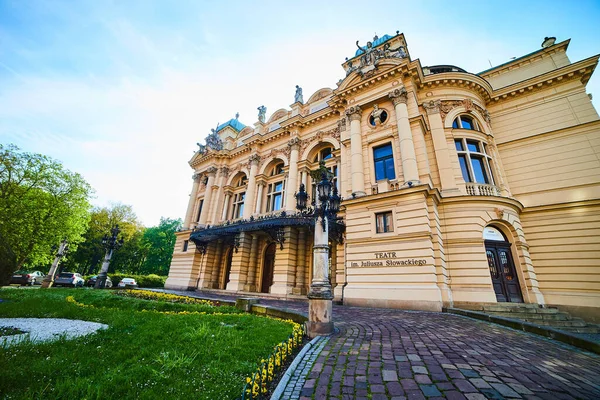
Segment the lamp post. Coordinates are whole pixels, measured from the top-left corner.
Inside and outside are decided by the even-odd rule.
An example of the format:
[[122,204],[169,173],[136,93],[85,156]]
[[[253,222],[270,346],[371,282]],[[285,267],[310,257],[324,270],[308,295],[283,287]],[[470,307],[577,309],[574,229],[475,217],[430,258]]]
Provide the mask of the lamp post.
[[101,289],[105,287],[109,265],[114,251],[120,248],[123,244],[123,238],[117,240],[117,237],[120,232],[120,230],[117,223],[111,230],[111,236],[105,235],[102,240],[102,244],[106,251],[100,274],[98,276],[94,287],[97,289]]
[[44,279],[42,283],[42,288],[48,288],[52,286],[54,282],[54,277],[60,261],[64,256],[67,252],[68,248],[67,240],[65,238],[60,244],[57,251],[55,258],[49,272]]
[[317,185],[316,201],[314,210],[308,209],[307,204],[308,196],[305,190],[304,183],[300,185],[299,192],[295,195],[297,203],[297,208],[302,214],[313,216],[315,221],[313,252],[313,275],[308,295],[309,301],[309,320],[307,324],[308,337],[327,335],[333,332],[332,307],[333,293],[329,278],[329,220],[334,219],[339,211],[341,199],[337,192],[337,188],[332,184],[332,174],[326,168],[322,161],[315,177],[320,179]]

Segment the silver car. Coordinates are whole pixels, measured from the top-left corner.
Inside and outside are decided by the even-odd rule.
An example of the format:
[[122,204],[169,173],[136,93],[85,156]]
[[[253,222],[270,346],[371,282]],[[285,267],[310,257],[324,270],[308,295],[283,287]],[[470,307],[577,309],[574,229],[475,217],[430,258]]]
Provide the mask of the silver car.
[[61,286],[74,287],[84,287],[84,280],[80,273],[62,272],[55,278],[53,286],[57,287]]

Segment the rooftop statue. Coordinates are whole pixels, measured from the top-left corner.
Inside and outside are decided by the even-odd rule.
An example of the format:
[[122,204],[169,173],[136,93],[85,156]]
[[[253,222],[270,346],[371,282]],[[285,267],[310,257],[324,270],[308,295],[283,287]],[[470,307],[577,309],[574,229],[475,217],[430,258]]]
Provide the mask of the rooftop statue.
[[295,99],[294,101],[296,102],[303,103],[303,99],[302,88],[297,85],[296,86]]
[[261,106],[257,108],[259,112],[258,115],[259,122],[264,123],[265,123],[266,115],[266,107],[263,105],[261,105]]
[[223,143],[219,135],[218,136],[218,131],[219,123],[217,123],[217,127],[213,129],[211,129],[211,134],[208,135],[206,139],[206,147],[207,147],[214,150],[219,151],[223,149]]
[[198,153],[202,154],[206,153],[206,147],[205,145],[201,145],[198,141],[197,143],[198,148],[199,147]]
[[359,41],[357,40],[355,45],[359,48],[358,49],[363,51],[363,54],[360,59],[361,61],[361,67],[366,66],[372,64],[376,61],[376,54],[373,47],[372,42],[368,41],[366,47],[362,47],[359,45]]
[[394,49],[390,49],[390,47],[389,43],[385,43],[383,49],[383,56],[386,58],[406,58],[407,56],[404,46],[399,46],[398,48]]

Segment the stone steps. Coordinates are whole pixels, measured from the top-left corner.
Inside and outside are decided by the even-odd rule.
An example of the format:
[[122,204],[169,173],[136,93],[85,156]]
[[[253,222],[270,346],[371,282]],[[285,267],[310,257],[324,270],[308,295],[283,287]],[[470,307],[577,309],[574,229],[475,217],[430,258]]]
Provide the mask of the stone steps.
[[567,313],[561,311],[554,307],[543,307],[537,304],[497,303],[492,304],[484,303],[466,303],[455,306],[459,308],[505,317],[517,319],[539,325],[548,326],[557,329],[577,333],[600,333],[600,328],[596,325],[587,324],[583,319],[574,317]]

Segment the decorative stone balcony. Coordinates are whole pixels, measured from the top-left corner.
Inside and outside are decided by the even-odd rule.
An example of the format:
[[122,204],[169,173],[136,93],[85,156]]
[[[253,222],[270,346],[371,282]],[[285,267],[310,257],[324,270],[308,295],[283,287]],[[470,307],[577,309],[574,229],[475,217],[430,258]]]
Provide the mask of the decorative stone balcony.
[[487,184],[466,183],[466,188],[467,194],[474,196],[501,196],[501,192],[496,186]]

